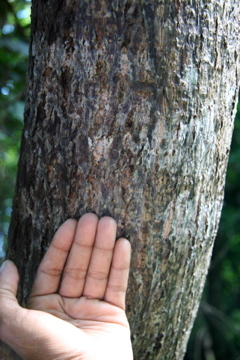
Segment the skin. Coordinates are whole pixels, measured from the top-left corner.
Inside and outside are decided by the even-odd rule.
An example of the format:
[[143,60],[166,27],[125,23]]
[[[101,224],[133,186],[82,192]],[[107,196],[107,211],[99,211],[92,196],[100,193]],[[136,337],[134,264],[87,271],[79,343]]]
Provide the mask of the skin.
[[5,262],[0,274],[0,339],[6,343],[25,360],[33,360],[133,360],[129,326],[125,312],[125,299],[129,272],[131,247],[127,239],[121,238],[116,241],[116,222],[110,217],[104,217],[99,220],[96,215],[88,213],[83,216],[78,222],[72,219],[67,220],[57,231],[48,250],[39,266],[30,296],[27,309],[20,307],[16,298],[19,276],[16,266],[9,259]]

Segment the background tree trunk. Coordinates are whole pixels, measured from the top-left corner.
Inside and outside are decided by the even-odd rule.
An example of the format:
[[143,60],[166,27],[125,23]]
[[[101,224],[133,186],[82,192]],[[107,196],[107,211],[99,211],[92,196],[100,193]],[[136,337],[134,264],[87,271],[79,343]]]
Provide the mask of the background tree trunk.
[[118,234],[128,237],[132,244],[132,261],[127,304],[132,332],[135,360],[182,359],[204,284],[221,211],[227,161],[230,145],[238,86],[238,1],[192,0],[161,1],[145,0],[96,0],[90,1],[60,0],[32,0],[32,32],[25,117],[25,129],[23,134],[16,193],[9,236],[8,257],[17,263],[21,276],[19,298],[24,305],[37,267],[55,231],[62,222],[70,217],[77,218],[89,210],[100,216],[111,214],[119,223]]

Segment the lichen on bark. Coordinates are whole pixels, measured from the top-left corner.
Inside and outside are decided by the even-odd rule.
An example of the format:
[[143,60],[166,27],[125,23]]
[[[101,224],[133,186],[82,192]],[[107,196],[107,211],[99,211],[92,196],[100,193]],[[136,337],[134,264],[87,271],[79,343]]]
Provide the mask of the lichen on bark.
[[100,216],[111,215],[118,221],[118,234],[129,238],[132,245],[132,259],[127,302],[127,310],[130,320],[135,356],[137,360],[182,359],[191,328],[198,306],[209,263],[222,205],[226,168],[231,138],[239,78],[238,67],[238,4],[237,0],[217,1],[203,1],[103,0],[83,1],[66,0],[32,1],[32,28],[25,121],[13,215],[10,229],[8,254],[18,265],[21,275],[20,300],[25,302],[36,268],[58,226],[69,217],[77,218],[88,210]]

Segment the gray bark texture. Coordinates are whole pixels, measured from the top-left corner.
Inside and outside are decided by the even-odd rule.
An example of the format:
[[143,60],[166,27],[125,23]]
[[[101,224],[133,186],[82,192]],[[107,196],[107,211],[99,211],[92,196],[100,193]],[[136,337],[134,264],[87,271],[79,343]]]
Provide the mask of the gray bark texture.
[[25,118],[15,200],[9,238],[8,257],[15,261],[21,274],[19,298],[24,305],[37,267],[59,225],[69,217],[78,218],[86,212],[95,212],[98,216],[112,215],[118,223],[118,235],[127,237],[132,243],[132,259],[126,310],[130,320],[135,360],[182,360],[199,303],[209,264],[222,206],[226,169],[234,120],[239,78],[238,64],[239,44],[238,34],[239,0],[78,0],[32,0],[32,30]]

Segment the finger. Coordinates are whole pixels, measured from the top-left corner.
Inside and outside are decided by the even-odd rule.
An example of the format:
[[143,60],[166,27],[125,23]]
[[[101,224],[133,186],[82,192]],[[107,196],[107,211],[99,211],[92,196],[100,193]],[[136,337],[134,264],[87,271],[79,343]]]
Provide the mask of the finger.
[[131,250],[131,246],[129,241],[123,238],[117,240],[114,250],[113,256],[107,288],[105,293],[104,300],[108,302],[125,310],[125,302],[130,266]]
[[90,260],[95,239],[98,222],[98,216],[89,213],[82,216],[78,223],[76,232],[74,240],[63,274],[61,285],[59,290],[59,294],[66,297],[80,297],[82,293]]
[[9,335],[6,326],[10,321],[9,316],[10,318],[10,309],[13,313],[19,306],[16,297],[18,286],[19,278],[18,271],[14,263],[8,260],[6,260],[2,265],[0,271],[0,337],[4,342]]
[[108,279],[109,271],[112,259],[113,250],[115,242],[116,236],[116,224],[115,220],[110,217],[104,217],[98,222],[97,232],[91,259],[87,274],[86,280],[83,292],[83,295],[87,297],[92,298],[102,299],[104,296]]
[[[6,260],[2,265],[0,271],[0,300],[2,301],[6,299],[6,298],[11,299],[17,303],[16,295],[17,293],[19,278],[19,276],[17,268],[13,262],[9,260]],[[0,305],[0,312],[2,308]]]
[[[0,339],[10,346],[21,358],[38,360],[43,359],[58,359],[62,358],[62,348],[73,349],[79,349],[79,336],[85,336],[75,326],[60,319],[55,316],[40,311],[28,310],[20,307],[17,301],[16,296],[19,278],[17,268],[12,262],[7,260],[4,267],[0,269]],[[75,358],[70,352],[68,358]],[[56,338],[58,343],[61,346],[56,346]]]
[[46,253],[41,262],[39,266],[35,280],[33,286],[30,297],[37,296],[45,295],[54,293],[58,290],[63,269],[69,253],[70,248],[71,248],[75,233],[77,224],[77,221],[70,219],[63,223],[60,227],[54,236],[49,248]]

